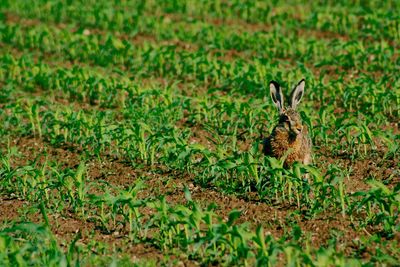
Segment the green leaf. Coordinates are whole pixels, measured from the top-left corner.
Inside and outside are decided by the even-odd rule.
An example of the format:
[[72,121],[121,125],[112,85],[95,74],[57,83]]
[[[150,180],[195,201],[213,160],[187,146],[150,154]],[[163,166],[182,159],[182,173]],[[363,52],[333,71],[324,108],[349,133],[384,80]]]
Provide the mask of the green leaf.
[[230,226],[233,225],[234,222],[240,217],[242,212],[237,210],[234,210],[230,212],[228,216],[229,218],[227,224],[228,225]]

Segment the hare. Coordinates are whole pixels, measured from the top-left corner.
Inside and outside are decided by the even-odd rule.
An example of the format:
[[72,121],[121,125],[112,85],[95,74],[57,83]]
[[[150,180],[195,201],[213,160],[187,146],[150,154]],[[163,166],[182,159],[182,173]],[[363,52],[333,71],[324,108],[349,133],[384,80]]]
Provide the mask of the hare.
[[293,90],[290,97],[290,105],[287,107],[284,106],[284,100],[282,92],[278,83],[274,81],[270,81],[270,92],[272,100],[279,111],[279,121],[268,138],[264,139],[263,151],[265,155],[280,158],[287,155],[284,164],[285,168],[291,165],[295,162],[299,162],[306,165],[311,163],[311,148],[312,144],[308,132],[307,126],[302,124],[301,118],[296,109],[304,93],[305,82],[303,78]]

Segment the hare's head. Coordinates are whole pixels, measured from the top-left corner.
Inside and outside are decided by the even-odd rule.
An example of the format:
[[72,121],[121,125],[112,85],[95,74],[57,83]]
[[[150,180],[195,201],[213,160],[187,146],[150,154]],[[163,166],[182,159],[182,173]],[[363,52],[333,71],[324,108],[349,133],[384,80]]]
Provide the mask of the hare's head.
[[270,81],[270,91],[271,97],[275,105],[278,109],[280,114],[278,126],[285,128],[289,133],[290,135],[295,136],[300,135],[303,129],[303,126],[300,115],[296,110],[296,108],[300,101],[303,95],[305,82],[303,78],[296,86],[291,93],[289,106],[284,106],[284,100],[282,92],[278,83],[274,81]]

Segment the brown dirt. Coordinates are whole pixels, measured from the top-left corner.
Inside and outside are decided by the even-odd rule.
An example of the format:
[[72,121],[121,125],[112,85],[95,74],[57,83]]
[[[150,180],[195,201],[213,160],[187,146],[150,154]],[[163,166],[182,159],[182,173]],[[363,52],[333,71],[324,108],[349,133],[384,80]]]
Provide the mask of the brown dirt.
[[397,157],[392,160],[386,160],[383,158],[387,149],[385,146],[379,146],[374,150],[370,150],[368,156],[363,159],[351,160],[349,152],[344,152],[340,155],[333,156],[333,151],[325,147],[321,147],[316,153],[318,160],[317,165],[322,166],[330,164],[336,164],[341,168],[349,172],[348,178],[344,179],[345,189],[346,193],[353,193],[359,191],[366,191],[372,188],[367,184],[367,181],[373,179],[383,181],[392,189],[396,184],[400,182],[398,175],[400,172],[399,165],[400,167],[400,161]]
[[[108,253],[111,257],[113,248],[124,248],[123,253],[130,256],[132,260],[156,259],[160,262],[166,254],[157,248],[147,243],[141,243],[137,244],[131,241],[125,236],[116,231],[112,233],[103,233],[94,223],[87,221],[83,221],[82,219],[71,213],[72,214],[65,214],[61,216],[57,214],[48,215],[49,218],[50,228],[52,232],[59,241],[63,249],[68,249],[70,243],[78,236],[80,236],[76,245],[87,246],[94,241],[104,243],[109,245],[108,249],[110,250]],[[32,222],[36,223],[43,224],[44,222],[39,213],[29,215]]]
[[27,204],[28,202],[14,198],[10,198],[2,197],[0,195],[0,223],[5,223],[3,222],[9,221],[18,220],[19,214],[19,210],[23,208],[23,206]]

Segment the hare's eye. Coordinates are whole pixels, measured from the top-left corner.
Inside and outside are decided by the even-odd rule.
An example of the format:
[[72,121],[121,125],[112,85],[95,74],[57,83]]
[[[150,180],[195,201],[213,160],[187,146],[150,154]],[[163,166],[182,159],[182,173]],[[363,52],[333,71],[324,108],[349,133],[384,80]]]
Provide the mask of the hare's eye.
[[282,122],[289,122],[289,118],[286,116],[282,116],[280,120]]

